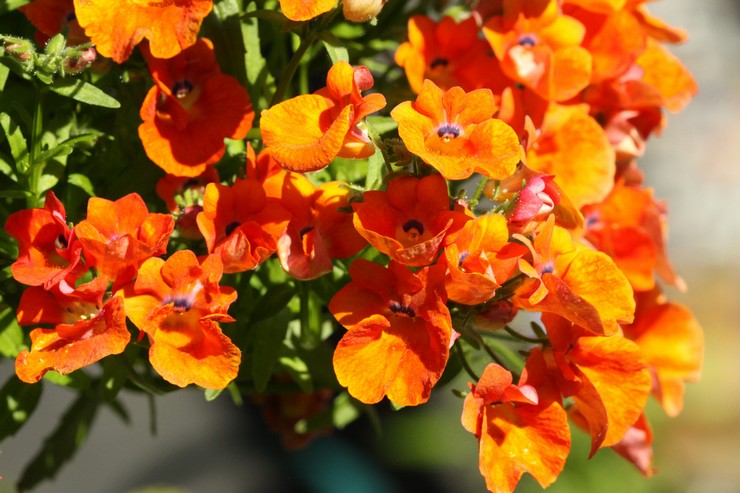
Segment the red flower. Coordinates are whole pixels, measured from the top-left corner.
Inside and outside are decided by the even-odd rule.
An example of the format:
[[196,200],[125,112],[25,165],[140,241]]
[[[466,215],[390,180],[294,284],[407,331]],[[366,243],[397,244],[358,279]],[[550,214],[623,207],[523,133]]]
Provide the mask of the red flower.
[[168,173],[179,176],[193,177],[202,174],[208,166],[220,160],[225,151],[224,138],[243,139],[251,127],[254,115],[248,93],[235,78],[222,73],[216,61],[212,42],[201,37],[196,44],[170,59],[155,58],[148,50],[144,50],[149,68],[155,83],[146,96],[140,111],[143,122],[139,127],[139,135],[145,150],[150,159]]

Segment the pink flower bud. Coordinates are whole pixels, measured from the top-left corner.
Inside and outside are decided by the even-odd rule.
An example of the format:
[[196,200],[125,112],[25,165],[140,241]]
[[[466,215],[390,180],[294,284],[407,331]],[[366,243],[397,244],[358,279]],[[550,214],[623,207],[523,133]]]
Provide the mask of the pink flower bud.
[[367,22],[378,15],[386,1],[387,0],[343,0],[343,13],[346,20],[357,23]]

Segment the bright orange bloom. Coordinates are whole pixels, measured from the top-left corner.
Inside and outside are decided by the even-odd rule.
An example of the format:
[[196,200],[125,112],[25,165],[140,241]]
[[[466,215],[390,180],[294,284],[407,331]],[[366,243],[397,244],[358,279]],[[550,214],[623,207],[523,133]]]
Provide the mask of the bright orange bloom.
[[283,269],[296,279],[312,279],[329,272],[333,269],[332,258],[346,258],[356,254],[367,244],[354,228],[349,203],[350,190],[341,182],[329,182],[317,187],[304,175],[291,172],[282,172],[267,179],[263,185],[268,196],[279,198],[282,205],[293,215],[285,232],[278,241],[277,253]]
[[512,493],[524,472],[529,472],[544,489],[554,482],[563,468],[570,449],[570,436],[566,414],[556,395],[545,388],[530,386],[523,375],[519,385],[513,385],[511,373],[499,365],[490,363],[476,385],[470,384],[471,392],[466,396],[461,420],[465,429],[475,435],[479,441],[479,467],[489,490],[496,493]]
[[16,281],[33,286],[42,286],[47,290],[69,276],[74,277],[85,269],[81,261],[81,246],[66,223],[66,213],[63,205],[50,190],[46,197],[44,208],[25,209],[11,214],[6,221],[4,228],[7,233],[18,241],[19,258],[11,265],[12,275]]
[[358,126],[367,115],[383,108],[386,104],[385,98],[377,93],[362,96],[360,92],[371,88],[375,80],[365,66],[353,67],[341,61],[333,65],[327,75],[327,86],[310,95],[300,95],[262,111],[260,124],[263,140],[275,160],[288,170],[299,172],[313,171],[326,167],[335,157],[362,158],[372,156],[375,149],[366,132]]
[[18,8],[19,11],[23,13],[38,31],[36,38],[41,46],[50,38],[62,31],[63,27],[68,27],[67,42],[68,45],[77,45],[88,41],[87,37],[77,21],[73,4],[73,0],[36,0]]
[[455,180],[468,178],[474,171],[494,179],[502,179],[512,174],[521,157],[519,140],[513,129],[500,120],[493,118],[495,108],[493,96],[489,89],[481,89],[467,93],[458,87],[444,91],[427,79],[415,102],[405,101],[391,110],[391,115],[398,123],[398,132],[408,149],[440,172],[446,179]]
[[257,157],[254,150],[249,142],[247,142],[246,157],[245,177],[263,183],[270,177],[284,172],[282,166],[275,160],[267,149],[263,149]]
[[504,216],[497,214],[486,214],[466,223],[461,231],[445,249],[442,262],[447,268],[445,286],[449,299],[456,302],[471,305],[476,305],[488,301],[495,293],[497,288],[510,277],[516,270],[519,258],[526,253],[526,248],[516,243],[509,243],[509,233]]
[[66,284],[64,290],[58,285],[52,288],[31,287],[24,291],[19,305],[17,317],[21,326],[44,324],[54,325],[54,329],[38,328],[31,331],[31,351],[22,350],[16,358],[16,373],[23,382],[32,383],[39,381],[47,371],[52,370],[66,374],[94,363],[109,355],[122,353],[131,337],[126,325],[122,301],[116,297],[104,302],[103,298],[107,288],[108,280],[101,276],[90,282],[74,288]]
[[439,23],[435,23],[431,18],[417,15],[409,17],[408,26],[409,41],[401,44],[395,54],[395,60],[398,65],[403,67],[412,90],[418,94],[421,90],[424,79],[429,79],[442,89],[447,90],[459,85],[466,91],[488,87],[498,78],[498,62],[489,53],[490,49],[487,43],[478,37],[479,29],[472,17],[458,23],[451,17],[443,17]]
[[565,101],[575,96],[590,83],[592,68],[592,57],[586,49],[580,46],[585,36],[585,27],[573,17],[558,14],[558,6],[556,1],[550,0],[544,9],[535,9],[537,12],[528,12],[524,2],[505,2],[502,14],[489,18],[483,27],[483,31],[501,65],[503,72],[509,77],[532,89],[541,97],[550,101]]
[[230,322],[235,320],[226,314],[229,306],[238,297],[234,288],[218,286],[224,270],[219,255],[210,255],[199,261],[193,252],[185,249],[176,252],[165,261],[159,258],[151,258],[141,266],[136,280],[117,293],[122,296],[127,316],[142,331],[148,335],[150,343],[149,359],[154,369],[167,381],[182,388],[192,383],[205,388],[222,389],[236,377],[241,359],[241,352],[221,331],[218,322]]
[[602,201],[613,187],[616,169],[614,152],[603,129],[588,113],[588,107],[584,105],[575,105],[565,106],[552,104],[545,117],[540,137],[535,141],[527,153],[527,163],[529,167],[542,173],[555,175],[555,180],[576,208]]
[[447,184],[441,176],[435,174],[420,178],[413,176],[401,176],[394,179],[388,184],[387,191],[368,191],[363,194],[363,201],[355,205],[354,226],[361,235],[379,251],[388,255],[395,261],[412,266],[422,266],[431,264],[435,261],[448,236],[457,232],[471,217],[461,210],[451,210]]
[[443,282],[444,268],[438,265],[424,268],[414,273],[403,265],[393,262],[386,268],[363,259],[356,259],[350,267],[351,282],[336,293],[329,304],[329,310],[347,330],[338,344],[333,357],[334,370],[340,384],[346,387],[351,395],[362,402],[369,404],[377,403],[385,396],[397,405],[410,406],[421,404],[429,399],[432,388],[440,378],[448,360],[452,334],[451,318],[447,308]]
[[637,58],[636,64],[643,72],[640,81],[655,89],[662,100],[662,105],[672,112],[677,112],[683,109],[698,91],[697,84],[692,75],[676,56],[671,54],[669,50],[656,41],[649,40],[647,49]]
[[100,53],[118,63],[123,63],[130,55],[134,47],[145,38],[149,40],[152,55],[159,58],[172,58],[195,43],[202,21],[211,12],[213,5],[213,0],[180,0],[176,2],[165,2],[149,0],[74,0],[75,13],[80,24],[91,39]]
[[284,234],[291,214],[280,204],[279,198],[267,197],[261,184],[255,180],[238,180],[230,187],[214,183],[208,184],[205,191],[203,210],[197,217],[197,224],[208,246],[208,252],[220,255],[224,265],[224,272],[231,273],[251,270],[263,262],[276,251],[278,239]]
[[148,93],[139,112],[143,122],[139,127],[138,132],[148,157],[168,173],[178,176],[193,177],[202,174],[208,166],[220,160],[225,151],[224,138],[243,139],[251,127],[254,117],[248,93],[234,77],[222,73],[216,61],[212,42],[201,37],[196,44],[170,59],[157,59],[145,50],[148,66],[155,83]]
[[582,421],[591,435],[591,456],[600,448],[617,444],[637,420],[644,409],[651,387],[651,376],[644,358],[638,346],[618,333],[609,337],[594,336],[588,331],[573,324],[560,316],[551,314],[543,314],[542,320],[547,330],[552,346],[541,350],[537,349],[530,355],[530,359],[541,359],[548,372],[564,397],[573,397],[575,404],[576,419]]
[[280,6],[282,11],[287,18],[294,21],[306,21],[318,16],[331,10],[336,6],[338,0],[280,0]]
[[606,254],[592,250],[585,246],[574,243],[567,231],[555,225],[553,216],[538,231],[532,244],[524,237],[517,237],[532,247],[533,264],[522,258],[519,263],[520,271],[529,278],[518,288],[512,301],[521,308],[533,311],[555,313],[578,325],[586,328],[596,335],[610,335],[617,332],[619,323],[630,323],[633,319],[635,306],[632,289],[626,277]]
[[87,218],[75,226],[74,232],[82,245],[86,261],[89,265],[97,268],[100,273],[115,281],[118,286],[134,277],[139,266],[149,257],[162,255],[166,252],[168,240],[174,228],[174,221],[171,215],[149,213],[143,200],[138,194],[132,193],[115,201],[94,197],[88,201]]
[[640,293],[637,297],[637,307],[634,323],[624,327],[625,336],[635,341],[643,353],[655,376],[652,392],[665,411],[670,416],[677,416],[683,408],[684,382],[695,382],[699,380],[703,361],[704,344],[703,330],[688,308],[680,304],[667,302],[657,289],[647,293]]

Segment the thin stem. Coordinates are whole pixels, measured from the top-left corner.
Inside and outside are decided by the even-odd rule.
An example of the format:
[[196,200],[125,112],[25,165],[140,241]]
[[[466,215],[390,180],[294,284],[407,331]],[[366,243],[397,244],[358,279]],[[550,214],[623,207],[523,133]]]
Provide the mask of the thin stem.
[[126,371],[127,375],[133,384],[152,395],[165,395],[164,391],[158,388],[137,374],[135,370],[124,356],[118,355],[116,359]]
[[470,202],[472,208],[474,208],[478,203],[481,195],[486,185],[489,180],[489,178],[482,176],[479,184]]
[[496,363],[505,368],[506,368],[506,364],[505,363],[482,338],[481,341],[483,347],[486,352]]
[[28,189],[31,194],[27,199],[27,207],[31,208],[40,207],[41,203],[40,196],[39,184],[43,171],[43,165],[36,166],[35,159],[41,147],[41,139],[43,131],[43,102],[46,92],[46,88],[36,87],[35,98],[35,105],[32,123],[29,150],[29,162]]
[[300,44],[289,61],[285,69],[279,78],[278,85],[271,101],[270,107],[280,102],[284,99],[284,95],[294,76],[298,67],[301,62],[304,55],[317,38],[315,33],[311,32],[306,37],[302,39]]
[[468,374],[477,382],[479,379],[479,377],[472,368],[467,360],[463,350],[460,344],[455,344],[453,347],[463,367]]
[[527,342],[538,344],[544,344],[550,340],[546,338],[535,338],[526,336],[514,330],[507,325],[503,327],[505,331],[511,335],[515,338]]
[[367,129],[369,137],[376,147],[380,150],[383,157],[386,170],[390,174],[393,170],[391,164],[391,160],[388,152],[387,147],[383,142],[379,134],[372,124],[365,118],[364,123]]

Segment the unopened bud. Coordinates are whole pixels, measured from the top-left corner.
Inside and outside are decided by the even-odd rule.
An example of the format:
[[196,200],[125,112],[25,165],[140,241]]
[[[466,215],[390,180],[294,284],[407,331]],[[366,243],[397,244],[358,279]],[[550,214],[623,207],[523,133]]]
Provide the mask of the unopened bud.
[[76,74],[83,71],[95,61],[97,53],[94,47],[90,47],[79,52],[66,57],[63,62],[63,67],[66,74]]
[[367,22],[369,21],[378,15],[386,1],[387,0],[343,0],[343,14],[346,20],[357,23]]

